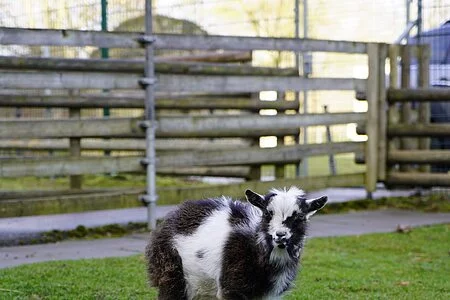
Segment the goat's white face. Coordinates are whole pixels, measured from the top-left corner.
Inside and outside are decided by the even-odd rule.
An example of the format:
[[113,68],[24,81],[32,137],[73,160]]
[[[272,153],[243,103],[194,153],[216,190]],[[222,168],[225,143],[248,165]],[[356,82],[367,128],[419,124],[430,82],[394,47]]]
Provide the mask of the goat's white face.
[[285,244],[292,236],[293,229],[291,226],[291,220],[295,219],[300,212],[300,208],[297,202],[298,197],[304,196],[303,191],[293,188],[291,188],[288,192],[273,191],[274,196],[272,196],[268,205],[267,210],[271,218],[268,224],[268,229],[267,233],[272,237],[274,246],[279,246],[280,248],[284,248]]
[[269,194],[262,196],[249,190],[246,191],[246,195],[249,202],[262,210],[263,214],[261,226],[265,234],[265,238],[272,246],[282,249],[288,248],[287,251],[295,254],[298,245],[303,240],[305,233],[307,220],[318,210],[322,208],[327,202],[327,197],[322,197],[317,199],[307,200],[303,191],[295,187],[289,189],[279,190],[271,190]]

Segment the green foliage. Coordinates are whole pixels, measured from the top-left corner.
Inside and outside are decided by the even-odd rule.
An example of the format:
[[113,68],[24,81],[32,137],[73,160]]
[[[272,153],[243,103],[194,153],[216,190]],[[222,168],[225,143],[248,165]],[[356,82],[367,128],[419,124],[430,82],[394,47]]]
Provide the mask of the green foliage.
[[[334,238],[319,238],[310,240],[307,244],[303,259],[301,271],[294,288],[284,299],[443,299],[448,299],[450,292],[450,285],[448,278],[450,267],[448,240],[450,233],[450,225],[440,225],[414,229],[407,234],[396,233]],[[142,255],[122,258],[97,259],[41,263],[0,270],[0,299],[156,299],[156,290],[148,288],[144,261]]]

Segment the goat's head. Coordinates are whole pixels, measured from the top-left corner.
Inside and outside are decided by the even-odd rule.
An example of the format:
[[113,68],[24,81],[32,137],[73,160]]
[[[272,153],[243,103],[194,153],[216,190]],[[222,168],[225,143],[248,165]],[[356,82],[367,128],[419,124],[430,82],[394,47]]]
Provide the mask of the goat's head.
[[273,189],[265,196],[256,193],[250,190],[245,192],[247,198],[250,203],[260,209],[263,214],[261,224],[261,228],[264,234],[264,238],[271,247],[275,247],[279,249],[286,249],[290,256],[298,256],[299,249],[304,238],[308,220],[315,212],[323,207],[327,201],[327,197],[325,196],[315,199],[306,199],[304,192],[296,187],[292,187],[288,189],[279,190]]

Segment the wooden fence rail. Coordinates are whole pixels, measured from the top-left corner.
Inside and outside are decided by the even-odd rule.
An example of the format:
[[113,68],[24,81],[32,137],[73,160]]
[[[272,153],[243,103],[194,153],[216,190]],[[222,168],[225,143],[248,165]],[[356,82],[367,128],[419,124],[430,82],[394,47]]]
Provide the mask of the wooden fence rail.
[[[344,78],[314,78],[267,76],[215,76],[193,75],[161,75],[157,76],[156,91],[165,91],[173,93],[216,93],[221,94],[230,93],[255,92],[275,90],[305,91],[312,90],[366,90],[366,81],[362,79]],[[0,88],[5,89],[106,89],[110,90],[119,89],[139,89],[141,76],[132,74],[114,73],[84,72],[3,72],[0,78]]]
[[159,127],[157,133],[161,137],[235,137],[275,135],[289,135],[292,130],[303,126],[312,126],[342,124],[364,122],[366,117],[366,113],[334,113],[332,114],[284,115],[268,116],[254,115],[232,116],[200,117],[191,116],[189,117],[175,117],[159,118]]
[[21,138],[57,138],[80,137],[112,137],[116,136],[127,137],[134,137],[143,136],[143,132],[139,125],[140,119],[132,118],[115,118],[113,119],[80,119],[48,120],[10,120],[0,121],[0,138],[4,139]]
[[[253,115],[214,116],[158,117],[157,136],[161,138],[176,137],[242,137],[279,135],[282,131],[285,135],[294,134],[297,127],[355,123],[365,122],[365,113],[335,113],[331,114],[285,115],[267,116]],[[4,139],[21,138],[55,138],[78,137],[143,137],[143,132],[139,125],[141,120],[134,118],[114,118],[115,119],[39,120],[8,120],[0,121],[0,138]]]
[[[316,144],[276,147],[278,148],[255,148],[237,149],[214,151],[202,151],[159,156],[157,163],[157,168],[191,167],[196,166],[223,166],[263,164],[264,163],[299,162],[303,157],[354,152],[362,152],[364,147],[364,143],[348,142],[325,144]],[[103,173],[134,172],[143,171],[140,157],[65,157],[61,158],[45,158],[37,160],[18,159],[6,160],[0,160],[0,177],[42,176],[63,175],[74,175]]]
[[[28,95],[0,94],[0,107],[50,107],[73,108],[102,108],[106,107],[113,108],[144,108],[144,101],[142,97],[134,96],[126,96],[104,95],[99,94],[71,96],[61,95]],[[238,109],[256,111],[262,109],[274,109],[281,110],[298,109],[298,103],[291,101],[260,101],[260,99],[240,97],[239,95],[235,97],[230,96],[216,97],[211,96],[207,97],[203,96],[176,98],[172,99],[168,98],[156,98],[156,109]]]
[[388,163],[402,163],[425,164],[438,163],[442,164],[446,164],[450,165],[450,151],[446,150],[393,150],[388,153]]
[[[450,124],[444,123],[438,124],[435,123],[431,124],[424,125],[420,124],[409,124],[405,125],[401,124],[396,124],[390,125],[387,129],[387,135],[390,137],[445,137],[450,136]],[[356,130],[358,134],[362,135],[366,134],[366,124],[358,124]]]
[[[181,151],[204,150],[214,150],[244,148],[249,147],[251,142],[245,139],[235,138],[223,138],[214,140],[204,139],[158,139],[155,146],[157,151]],[[69,139],[2,139],[0,142],[0,149],[5,150],[20,150],[43,151],[66,151],[69,147]],[[81,139],[81,149],[84,150],[123,151],[144,151],[146,146],[144,139],[125,139]]]
[[313,144],[289,146],[279,146],[275,148],[261,148],[257,147],[240,149],[236,149],[213,151],[205,151],[191,152],[173,155],[161,155],[158,160],[158,166],[177,166],[181,167],[198,166],[255,165],[285,163],[293,163],[301,161],[304,158],[310,156],[316,156],[343,153],[360,152],[364,151],[364,143],[358,142],[339,142],[341,143],[323,144]]
[[403,88],[399,89],[393,88],[387,89],[387,100],[392,103],[397,102],[423,102],[448,101],[450,98],[450,88]]
[[[137,59],[77,59],[55,58],[25,57],[0,56],[0,68],[9,69],[25,70],[29,69],[33,70],[60,71],[102,72],[115,73],[134,73],[143,74],[145,60]],[[295,68],[280,68],[256,67],[249,65],[239,65],[210,63],[188,62],[157,62],[155,65],[155,72],[159,73],[180,74],[205,75],[241,75],[264,76],[298,76],[298,70]]]
[[389,126],[388,131],[388,136],[394,137],[450,137],[450,124],[425,124],[427,125],[419,124],[410,124],[404,125],[401,124],[397,125],[393,125]]
[[[154,44],[155,49],[190,50],[219,50],[217,49],[250,51],[257,50],[268,50],[306,52],[318,51],[323,52],[366,53],[366,43],[359,42],[339,41],[306,39],[284,38],[239,37],[231,36],[201,36],[166,34],[154,34],[156,40]],[[6,28],[4,27],[0,29],[0,44],[7,45],[62,46],[91,46],[103,48],[142,48],[142,44],[139,41],[143,34],[132,32],[113,32],[66,30],[32,29]]]
[[391,185],[403,186],[418,187],[416,186],[425,187],[433,187],[437,186],[444,187],[450,187],[450,176],[445,173],[429,173],[407,172],[392,172],[388,174],[386,182]]

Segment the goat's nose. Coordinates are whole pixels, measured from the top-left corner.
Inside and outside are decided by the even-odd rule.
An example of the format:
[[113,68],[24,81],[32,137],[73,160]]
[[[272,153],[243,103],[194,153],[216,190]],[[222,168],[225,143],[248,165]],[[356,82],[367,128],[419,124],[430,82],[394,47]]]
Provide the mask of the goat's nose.
[[284,231],[276,231],[276,236],[279,237],[284,237],[286,234],[286,232]]

